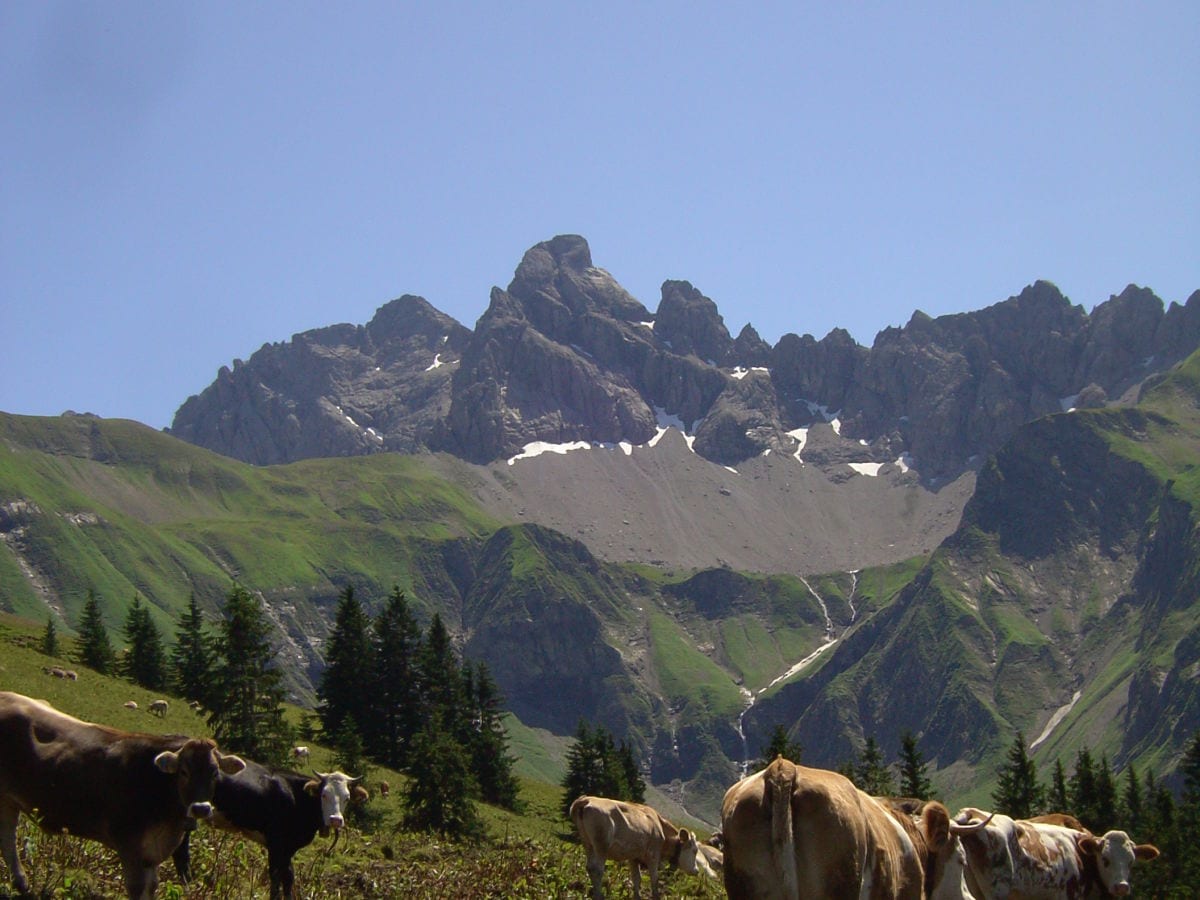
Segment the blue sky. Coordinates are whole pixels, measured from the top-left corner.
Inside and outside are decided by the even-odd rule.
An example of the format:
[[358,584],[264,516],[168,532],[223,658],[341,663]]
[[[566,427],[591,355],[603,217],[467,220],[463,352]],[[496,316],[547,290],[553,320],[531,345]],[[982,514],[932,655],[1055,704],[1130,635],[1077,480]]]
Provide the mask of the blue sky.
[[663,279],[687,279],[716,302],[733,334],[749,321],[772,344],[785,332],[823,334],[840,326],[868,346],[881,328],[905,323],[916,308],[933,315],[982,308],[1044,277],[1088,310],[1131,283],[1151,287],[1165,302],[1184,302],[1200,281],[1200,3],[713,4],[704,2],[232,4],[54,3],[7,0],[0,13],[0,411],[53,416],[67,409],[167,426],[181,402],[211,383],[219,367],[300,331],[341,322],[364,323],[389,299],[413,292],[473,328],[493,285],[506,286],[525,249],[559,232],[586,236],[594,259],[653,312]]

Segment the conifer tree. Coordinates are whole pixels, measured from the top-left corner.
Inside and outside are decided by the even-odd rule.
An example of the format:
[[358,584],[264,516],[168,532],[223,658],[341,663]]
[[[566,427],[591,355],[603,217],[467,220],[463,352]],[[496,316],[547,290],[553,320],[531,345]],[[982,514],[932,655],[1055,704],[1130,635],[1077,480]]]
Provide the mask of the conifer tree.
[[482,834],[483,828],[471,798],[479,792],[471,771],[468,751],[455,739],[438,709],[425,722],[414,738],[414,749],[404,801],[406,809],[405,824],[409,828],[436,832],[446,836],[462,837]]
[[992,796],[997,811],[1015,818],[1029,818],[1041,811],[1043,790],[1037,780],[1036,764],[1028,755],[1023,732],[1018,732],[1007,756],[1007,765],[998,770],[998,784]]
[[918,747],[915,736],[910,732],[905,732],[902,737],[899,759],[900,784],[899,791],[901,796],[925,800],[931,799],[933,792],[932,784],[927,775],[928,765]]
[[1200,896],[1200,854],[1196,851],[1200,843],[1200,731],[1197,731],[1188,745],[1178,769],[1183,781],[1180,803],[1175,821],[1174,839],[1165,852],[1182,854],[1177,876],[1179,882],[1187,896],[1195,897]]
[[128,646],[120,667],[122,676],[142,687],[156,691],[166,687],[166,659],[161,636],[151,617],[148,607],[143,606],[139,596],[135,595],[133,604],[128,611],[124,627],[124,633]]
[[98,599],[93,589],[89,588],[86,602],[81,616],[78,647],[79,661],[83,664],[102,674],[111,674],[115,663],[115,657],[104,622]]
[[1078,819],[1089,829],[1096,829],[1098,825],[1097,818],[1097,798],[1096,767],[1088,748],[1084,747],[1077,752],[1074,770],[1068,784],[1069,796],[1072,810]]
[[1141,833],[1143,825],[1143,797],[1142,788],[1134,764],[1130,763],[1125,774],[1125,784],[1121,798],[1121,818],[1127,824],[1126,830],[1132,833]]
[[1060,759],[1056,759],[1047,801],[1048,809],[1053,812],[1067,812],[1070,808],[1066,775]]
[[426,716],[436,709],[442,712],[444,726],[456,734],[461,734],[462,728],[461,720],[465,702],[461,670],[448,632],[439,614],[435,612],[428,628],[419,653],[420,680],[425,696]]
[[776,723],[768,741],[763,750],[760,758],[754,765],[753,770],[757,771],[767,767],[777,756],[781,756],[796,764],[800,764],[803,751],[802,745],[789,739],[786,728],[781,724]]
[[859,789],[874,796],[886,796],[894,793],[894,783],[891,771],[884,761],[883,754],[874,737],[867,737],[866,743],[854,771],[854,782]]
[[618,747],[610,733],[601,725],[591,726],[581,720],[577,728],[574,742],[567,750],[567,771],[562,783],[563,793],[561,809],[564,817],[568,817],[570,805],[581,795],[599,796],[636,802],[644,802],[645,786],[630,746],[624,742]]
[[44,630],[40,645],[41,652],[45,655],[52,657],[58,657],[59,649],[57,634],[57,630],[53,620],[53,616],[48,616],[45,630]]
[[363,687],[371,684],[373,671],[368,618],[352,587],[347,585],[341,593],[336,611],[334,626],[328,641],[325,661],[326,665],[317,692],[321,702],[319,711],[324,731],[331,736],[340,732],[342,721],[351,716],[358,724],[372,720],[373,712],[369,707],[373,695]]
[[421,632],[409,608],[405,593],[396,585],[373,624],[371,635],[375,668],[371,682],[373,718],[364,724],[368,753],[395,769],[406,766],[410,755],[411,741],[421,723],[422,693],[418,660],[421,648]]
[[466,679],[472,685],[471,710],[472,729],[467,746],[472,762],[472,770],[479,787],[481,800],[513,810],[517,804],[518,784],[512,769],[516,759],[508,753],[508,739],[503,724],[503,699],[485,663],[480,662],[475,665],[472,678]]
[[269,640],[271,628],[260,602],[241,586],[235,585],[227,597],[217,650],[214,678],[215,689],[209,701],[210,714],[209,723],[222,749],[247,755],[255,759],[275,766],[286,763],[292,735],[283,716],[282,672],[273,664],[273,653]]
[[176,642],[171,651],[171,680],[177,693],[190,701],[197,701],[208,707],[212,688],[212,673],[214,665],[214,655],[213,638],[205,632],[204,617],[193,592],[190,598],[188,609],[181,618],[176,633]]
[[1102,754],[1100,763],[1095,772],[1095,797],[1092,814],[1094,821],[1094,827],[1097,834],[1102,834],[1115,827],[1117,823],[1117,787],[1106,754]]

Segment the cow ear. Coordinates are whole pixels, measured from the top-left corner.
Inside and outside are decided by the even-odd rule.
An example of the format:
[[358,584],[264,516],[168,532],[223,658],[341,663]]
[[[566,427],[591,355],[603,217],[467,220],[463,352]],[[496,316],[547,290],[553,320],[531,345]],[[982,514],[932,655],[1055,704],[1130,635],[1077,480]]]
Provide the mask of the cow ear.
[[935,851],[939,851],[949,842],[951,835],[949,812],[942,804],[931,800],[921,811],[926,838],[931,848]]
[[361,786],[355,785],[351,791],[351,797],[352,801],[360,802],[364,802],[370,799],[369,792]]
[[1077,840],[1077,845],[1082,852],[1090,854],[1095,854],[1099,852],[1100,848],[1099,841],[1091,834],[1081,836]]
[[319,780],[310,780],[304,784],[303,789],[305,792],[311,796],[317,796],[319,793],[321,784]]
[[174,774],[178,771],[179,765],[179,754],[172,751],[163,751],[154,758],[154,765],[163,772],[169,774]]
[[1134,846],[1134,854],[1136,859],[1143,860],[1150,860],[1156,858],[1160,855],[1160,851],[1154,845],[1146,844],[1140,844]]
[[694,842],[694,839],[690,833],[685,827],[679,830],[679,837],[680,843],[686,845]]
[[218,754],[218,765],[221,772],[227,775],[236,775],[246,768],[245,762],[239,757],[235,755],[226,755]]

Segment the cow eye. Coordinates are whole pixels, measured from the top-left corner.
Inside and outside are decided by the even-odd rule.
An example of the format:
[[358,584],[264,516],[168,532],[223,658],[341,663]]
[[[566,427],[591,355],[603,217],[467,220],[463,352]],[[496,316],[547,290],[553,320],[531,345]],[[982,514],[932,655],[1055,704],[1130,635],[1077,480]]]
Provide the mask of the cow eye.
[[1106,857],[1102,857],[1102,861],[1103,865],[1107,868],[1110,864],[1110,860]]

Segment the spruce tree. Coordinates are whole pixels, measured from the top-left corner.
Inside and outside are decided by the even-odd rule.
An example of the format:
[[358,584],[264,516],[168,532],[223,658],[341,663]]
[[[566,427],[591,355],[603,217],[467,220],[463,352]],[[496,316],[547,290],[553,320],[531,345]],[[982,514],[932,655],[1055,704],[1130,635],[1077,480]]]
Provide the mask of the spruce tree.
[[1102,834],[1117,826],[1117,787],[1106,754],[1102,754],[1100,763],[1095,772],[1095,798],[1093,812],[1095,833]]
[[124,627],[124,633],[128,646],[120,667],[122,676],[142,687],[156,691],[163,689],[166,685],[166,660],[161,637],[152,620],[148,607],[143,606],[139,596],[135,595],[133,603],[128,612]]
[[46,626],[41,640],[40,649],[43,654],[52,657],[57,657],[59,652],[59,647],[57,635],[57,630],[53,620],[53,616],[48,616]]
[[422,693],[418,660],[422,644],[420,629],[410,610],[405,594],[397,585],[373,623],[371,636],[375,669],[370,683],[375,713],[371,721],[363,723],[365,740],[369,754],[393,768],[405,768],[410,757],[411,742],[420,725],[422,712]]
[[621,796],[633,802],[644,803],[646,786],[644,779],[638,766],[631,745],[622,739],[617,752],[621,775]]
[[794,763],[799,764],[803,753],[802,745],[789,739],[786,728],[781,724],[776,723],[768,742],[763,748],[760,759],[753,766],[754,772],[765,768],[778,756],[782,756]]
[[992,796],[996,810],[1017,819],[1032,817],[1041,811],[1043,791],[1037,780],[1036,764],[1028,755],[1023,733],[1018,732],[1008,753],[1007,765],[998,770],[998,784]]
[[465,704],[461,670],[448,632],[439,614],[435,611],[420,649],[418,662],[426,709],[423,714],[427,717],[437,710],[442,713],[444,726],[459,735],[463,728],[461,720],[465,718],[462,714]]
[[472,773],[468,751],[456,740],[437,709],[414,737],[414,748],[404,800],[406,811],[404,821],[407,828],[437,832],[445,836],[462,837],[480,835],[484,830],[471,798],[479,792]]
[[176,633],[176,642],[171,651],[171,680],[177,693],[190,701],[197,701],[208,707],[212,690],[212,673],[214,665],[214,639],[205,632],[204,615],[192,593],[188,608],[181,618]]
[[915,736],[910,732],[905,732],[902,737],[899,759],[900,784],[899,791],[901,796],[924,800],[931,799],[933,792],[932,784],[927,775],[928,765],[918,747]]
[[81,663],[102,674],[111,674],[115,664],[115,657],[104,622],[98,599],[93,589],[89,588],[87,598],[80,621],[78,648],[78,658]]
[[[583,795],[604,796],[605,770],[606,762],[597,740],[597,734],[586,721],[581,720],[577,727],[573,742],[567,751],[566,760],[567,770],[562,783],[563,795],[561,808],[564,818],[568,818],[570,806],[578,797]],[[597,725],[598,731],[603,729]]]
[[503,699],[485,663],[480,662],[475,665],[473,677],[469,679],[472,686],[472,729],[467,747],[472,761],[472,770],[479,787],[481,799],[488,803],[515,810],[517,804],[518,784],[513,771],[515,760],[508,752],[508,739],[503,723]]
[[1096,768],[1088,748],[1084,747],[1077,752],[1074,770],[1068,784],[1072,812],[1087,828],[1095,830],[1098,826]]
[[1182,793],[1171,841],[1164,850],[1164,856],[1173,852],[1181,855],[1177,875],[1178,882],[1186,896],[1200,897],[1200,852],[1196,851],[1200,843],[1200,730],[1193,735],[1179,766],[1179,773],[1183,780]]
[[372,692],[363,688],[371,683],[373,670],[368,618],[352,587],[347,585],[340,596],[333,629],[328,640],[325,661],[326,665],[317,690],[321,703],[319,711],[324,731],[331,736],[338,733],[345,718],[351,717],[358,723],[369,722],[373,717],[373,711],[368,707],[372,700]]
[[1047,798],[1047,805],[1050,811],[1065,813],[1071,808],[1069,798],[1065,771],[1060,760],[1056,758],[1051,784]]
[[284,719],[282,705],[283,700],[282,673],[273,663],[274,654],[269,643],[271,627],[259,601],[241,586],[235,586],[227,596],[217,649],[214,679],[215,689],[209,703],[210,711],[209,723],[221,747],[230,752],[243,753],[256,760],[275,765],[285,765],[291,744],[291,732]]
[[859,789],[873,796],[887,796],[894,793],[894,783],[891,771],[884,761],[883,754],[874,737],[868,737],[865,745],[854,771],[854,782]]
[[1124,829],[1133,834],[1141,834],[1144,824],[1142,788],[1134,764],[1130,763],[1125,774],[1125,784],[1121,798],[1121,819],[1128,826]]

